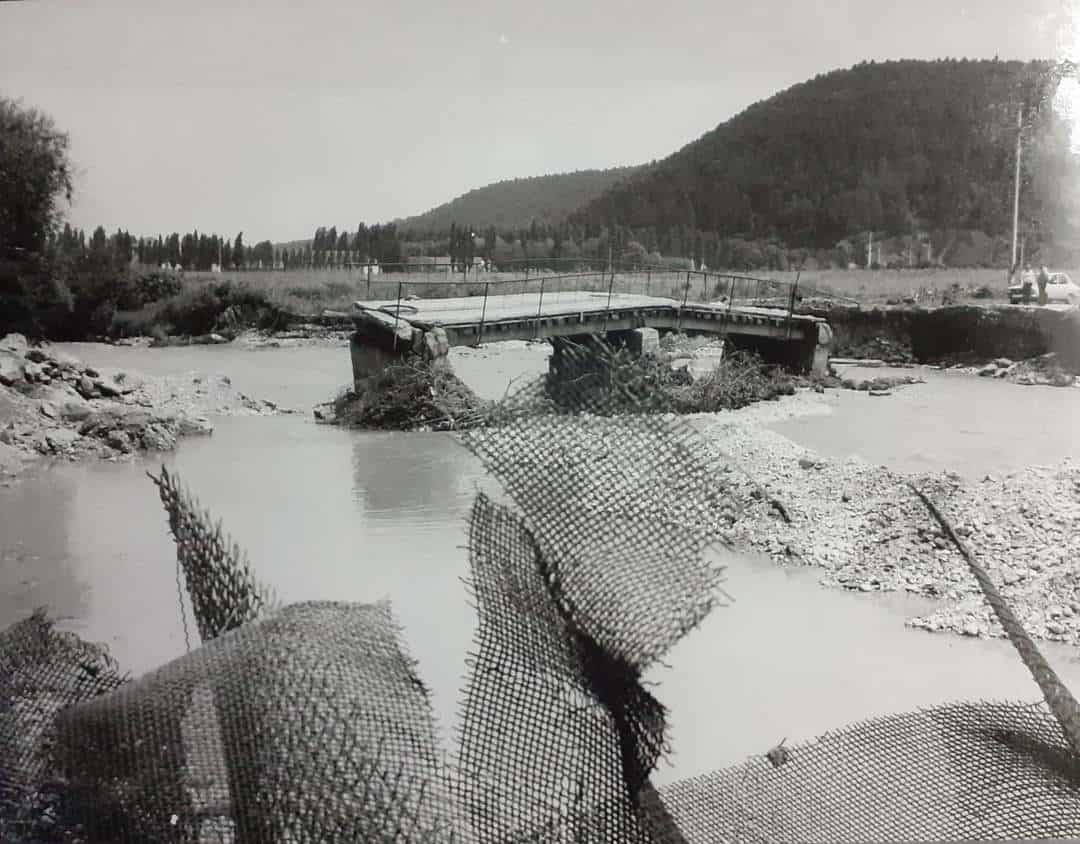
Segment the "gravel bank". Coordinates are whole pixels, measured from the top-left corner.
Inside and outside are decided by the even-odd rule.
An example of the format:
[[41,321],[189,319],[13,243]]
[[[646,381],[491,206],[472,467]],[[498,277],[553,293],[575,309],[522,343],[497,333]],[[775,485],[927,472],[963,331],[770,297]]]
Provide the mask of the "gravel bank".
[[[912,481],[925,491],[964,537],[1033,636],[1080,645],[1080,466],[1069,460],[1056,467],[1031,467],[1021,472],[969,482],[949,473],[907,476],[855,459],[830,461],[763,427],[786,416],[828,411],[806,393],[771,406],[756,406],[731,413],[694,417],[709,444],[734,456],[740,467],[768,492],[762,499],[748,480],[734,485],[742,515],[727,534],[736,547],[764,553],[780,564],[822,568],[822,585],[865,592],[903,590],[941,602],[931,615],[908,619],[909,626],[972,636],[1004,636],[963,561],[907,484]],[[792,522],[786,524],[767,500],[773,496],[783,505]]]

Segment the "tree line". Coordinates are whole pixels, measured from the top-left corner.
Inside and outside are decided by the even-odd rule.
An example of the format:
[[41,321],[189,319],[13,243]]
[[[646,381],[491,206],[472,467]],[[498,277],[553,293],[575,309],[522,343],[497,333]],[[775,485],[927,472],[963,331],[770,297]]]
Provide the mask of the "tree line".
[[109,261],[119,267],[135,264],[150,267],[162,267],[209,272],[216,267],[222,269],[243,269],[250,266],[270,266],[275,262],[276,250],[268,239],[250,246],[245,245],[242,231],[232,240],[217,234],[200,233],[196,230],[185,234],[175,233],[150,237],[136,237],[126,230],[118,230],[109,236],[101,225],[88,236],[85,231],[65,223],[62,229],[50,231],[45,248],[59,257],[73,261],[80,261],[92,256],[107,257]]

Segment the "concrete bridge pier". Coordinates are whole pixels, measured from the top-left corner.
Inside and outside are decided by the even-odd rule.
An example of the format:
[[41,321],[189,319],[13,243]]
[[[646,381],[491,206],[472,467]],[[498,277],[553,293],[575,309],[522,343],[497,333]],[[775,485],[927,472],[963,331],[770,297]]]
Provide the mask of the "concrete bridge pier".
[[[610,332],[606,335],[584,334],[551,338],[553,352],[549,361],[549,387],[559,391],[559,385],[582,385],[594,382],[599,389],[606,377],[606,368],[597,348],[602,338],[608,347],[627,348],[637,355],[659,351],[659,331],[648,327]],[[767,362],[780,365],[793,373],[826,375],[834,335],[826,322],[820,322],[804,330],[803,336],[789,340],[765,336],[727,336],[724,341],[733,348],[757,352]]]
[[548,392],[554,399],[567,398],[572,405],[578,403],[583,395],[600,394],[608,380],[608,369],[600,349],[601,342],[611,349],[625,348],[636,356],[659,351],[659,332],[653,328],[645,327],[611,332],[605,334],[584,334],[552,337],[551,342],[553,350],[549,359],[548,382]]
[[395,321],[392,315],[379,314],[355,321],[357,328],[350,337],[350,350],[354,389],[359,389],[364,380],[382,370],[388,363],[410,357],[414,357],[437,366],[449,367],[448,353],[450,346],[445,330],[437,326],[427,330],[420,329],[403,320]]

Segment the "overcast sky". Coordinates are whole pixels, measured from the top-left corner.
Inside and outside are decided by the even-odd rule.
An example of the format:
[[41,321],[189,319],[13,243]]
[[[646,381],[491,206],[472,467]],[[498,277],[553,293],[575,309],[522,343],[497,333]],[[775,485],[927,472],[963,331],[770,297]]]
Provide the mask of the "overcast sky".
[[48,111],[69,134],[79,176],[71,220],[81,227],[123,227],[140,234],[198,229],[232,235],[243,229],[247,241],[308,237],[317,225],[354,226],[424,211],[474,187],[507,178],[638,163],[663,157],[753,103],[812,76],[868,59],[962,57],[1051,58],[1072,50],[1077,41],[1070,27],[1077,0],[959,0],[822,0],[818,4],[770,0],[670,0],[637,4],[612,0],[462,0],[447,4],[350,0],[262,3],[233,0],[136,1],[0,2],[0,92]]

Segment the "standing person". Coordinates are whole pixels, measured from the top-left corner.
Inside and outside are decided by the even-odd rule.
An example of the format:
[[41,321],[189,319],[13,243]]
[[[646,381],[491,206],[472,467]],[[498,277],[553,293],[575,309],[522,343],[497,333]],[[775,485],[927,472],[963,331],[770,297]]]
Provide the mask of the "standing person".
[[1035,279],[1034,274],[1029,265],[1025,264],[1023,273],[1021,273],[1023,304],[1030,304]]
[[1049,282],[1049,274],[1047,269],[1044,264],[1040,269],[1037,280],[1039,293],[1038,298],[1039,305],[1046,305],[1048,301],[1046,288]]

